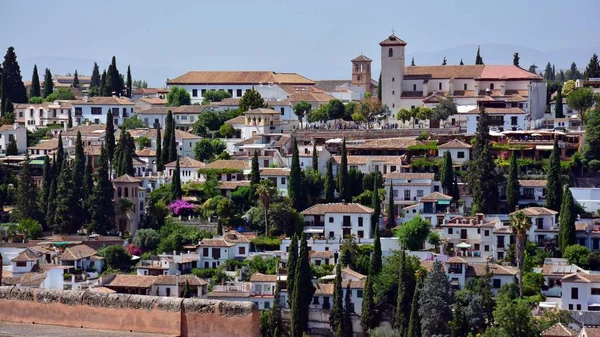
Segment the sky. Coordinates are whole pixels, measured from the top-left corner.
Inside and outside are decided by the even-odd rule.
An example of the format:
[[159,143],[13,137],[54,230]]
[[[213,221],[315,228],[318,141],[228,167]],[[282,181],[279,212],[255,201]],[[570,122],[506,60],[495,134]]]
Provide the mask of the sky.
[[[394,31],[396,35],[407,42],[407,54],[430,53],[466,45],[492,44],[516,46],[544,51],[590,47],[600,47],[600,0],[579,0],[568,2],[556,0],[505,0],[501,2],[474,0],[447,0],[407,1],[403,0],[363,1],[308,0],[298,1],[275,0],[175,1],[117,1],[113,0],[91,1],[45,1],[19,0],[2,2],[0,8],[0,50],[13,45],[22,64],[24,81],[30,79],[32,62],[47,62],[37,67],[53,66],[56,57],[98,61],[102,69],[114,54],[122,72],[131,63],[133,78],[163,76],[173,78],[189,70],[272,70],[282,72],[296,72],[313,79],[348,78],[350,70],[349,60],[362,53],[373,59],[373,71],[379,72],[380,42]],[[79,69],[79,73],[90,74],[91,65],[86,69]],[[475,51],[469,51],[468,58],[474,58]]]

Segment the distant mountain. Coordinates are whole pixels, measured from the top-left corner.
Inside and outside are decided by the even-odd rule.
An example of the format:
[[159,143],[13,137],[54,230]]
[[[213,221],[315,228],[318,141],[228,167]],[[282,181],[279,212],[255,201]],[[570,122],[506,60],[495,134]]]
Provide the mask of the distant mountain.
[[[520,57],[520,66],[526,69],[531,65],[535,63],[538,67],[538,72],[543,70],[548,62],[555,65],[557,69],[568,69],[574,60],[579,68],[583,70],[588,63],[593,53],[600,53],[600,46],[582,46],[581,48],[565,49],[560,49],[549,51],[543,51],[521,46],[497,44],[481,44],[481,55],[485,64],[512,64],[513,58],[513,53],[518,52]],[[441,65],[444,57],[447,59],[447,64],[459,64],[462,57],[464,64],[474,64],[478,45],[462,45],[454,48],[431,52],[425,52],[407,53],[407,65],[409,65],[412,57],[414,57],[416,65]]]

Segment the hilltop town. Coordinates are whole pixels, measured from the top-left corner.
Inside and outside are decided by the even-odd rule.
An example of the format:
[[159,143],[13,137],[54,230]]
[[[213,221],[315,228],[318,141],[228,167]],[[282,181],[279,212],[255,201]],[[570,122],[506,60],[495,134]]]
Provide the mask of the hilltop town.
[[[98,63],[62,76],[34,67],[31,80],[22,78],[15,48],[9,47],[0,70],[0,323],[4,321],[190,336],[383,336],[422,337],[600,336],[600,63],[595,53],[585,69],[560,70],[548,63],[544,71],[521,63],[517,52],[511,64],[485,64],[485,50],[472,51],[475,57],[459,64],[421,65],[404,57],[410,44],[393,34],[381,41],[377,62],[362,53],[348,62],[347,79],[313,80],[292,71],[189,71],[166,81],[163,88],[149,88],[143,79],[134,79],[135,67],[119,64],[115,56],[105,70]],[[372,62],[381,63],[381,74],[372,73]]]

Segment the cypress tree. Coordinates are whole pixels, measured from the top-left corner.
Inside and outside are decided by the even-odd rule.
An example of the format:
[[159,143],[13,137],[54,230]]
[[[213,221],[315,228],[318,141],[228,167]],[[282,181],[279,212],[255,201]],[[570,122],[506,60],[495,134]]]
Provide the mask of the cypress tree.
[[489,117],[484,107],[480,107],[479,119],[476,132],[475,142],[473,148],[473,160],[468,170],[469,185],[472,191],[473,202],[472,213],[491,213],[496,209],[498,202],[498,191],[495,165],[489,140]]
[[393,183],[390,179],[390,185],[388,198],[387,217],[387,223],[388,229],[394,228],[396,225],[395,213],[394,209],[395,207],[394,202],[393,187]]
[[376,322],[376,314],[375,309],[376,309],[373,297],[374,296],[372,282],[373,279],[372,272],[370,272],[365,281],[364,287],[362,307],[360,320],[363,333],[365,335],[367,334],[368,330],[374,327]]
[[576,232],[575,223],[577,218],[577,214],[572,195],[568,185],[566,185],[562,199],[559,218],[559,231],[558,240],[560,250],[563,254],[568,246],[576,244]]
[[17,57],[13,47],[9,47],[5,56],[1,69],[1,81],[2,87],[0,99],[5,106],[4,112],[12,112],[12,105],[8,106],[7,102],[20,103],[27,103],[27,93],[21,77],[20,67],[17,61]]
[[444,157],[444,162],[441,171],[440,177],[442,187],[445,194],[450,195],[452,191],[454,179],[453,164],[451,156],[450,151],[446,151]]
[[250,184],[254,186],[260,183],[260,175],[259,162],[258,153],[259,152],[255,151],[252,159],[251,166],[251,173]]
[[9,143],[6,149],[6,154],[10,156],[17,155],[18,153],[18,147],[16,142],[15,137],[11,137],[9,141]]
[[371,225],[373,232],[378,231],[379,227],[379,219],[381,215],[381,202],[379,197],[378,188],[378,175],[374,175],[374,183],[372,199],[371,204],[372,209],[373,208],[374,212],[371,219]]
[[316,147],[316,141],[313,145],[312,156],[312,167],[313,171],[319,171],[317,148]]
[[453,180],[453,185],[452,192],[451,196],[453,197],[453,201],[457,202],[460,198],[460,193],[456,175],[454,175]]
[[80,84],[78,76],[78,73],[76,69],[74,75],[72,85],[73,88],[79,88]]
[[482,65],[484,64],[481,56],[480,55],[480,46],[478,46],[476,57],[475,64],[478,65]]
[[291,242],[288,251],[287,276],[288,305],[290,308],[292,305],[292,298],[294,287],[297,260],[298,258],[298,239],[296,234],[293,234]]
[[411,66],[415,66],[414,57],[412,57],[411,62]]
[[100,91],[100,95],[106,97],[111,96],[110,89],[107,83],[107,74],[106,70],[104,70],[101,76]]
[[176,166],[173,172],[172,180],[171,185],[171,200],[177,200],[181,199],[182,195],[181,183],[180,176],[180,166],[179,159],[177,159],[176,162]]
[[128,65],[127,72],[126,85],[127,93],[127,97],[131,98],[132,94],[132,78],[131,74],[130,65]]
[[517,156],[516,151],[513,151],[511,158],[507,186],[506,193],[506,197],[507,207],[509,212],[513,212],[518,204],[520,196],[520,185],[518,179],[518,169]]
[[99,88],[101,84],[101,80],[99,70],[99,68],[96,62],[94,62],[93,70],[92,73],[90,81],[90,90],[94,88]]
[[353,333],[352,322],[351,316],[354,311],[354,305],[351,300],[351,291],[350,287],[352,282],[348,281],[345,294],[344,301],[344,309],[342,322],[343,326],[344,334],[345,337],[353,337]]
[[53,84],[52,75],[49,69],[47,67],[45,70],[44,85],[43,98],[45,98],[53,92]]
[[[46,212],[48,205],[48,199],[50,191],[50,186],[52,182],[52,172],[51,167],[49,161],[49,157],[46,155],[44,158],[43,170],[42,187],[39,200],[39,207],[41,212]],[[41,219],[44,221],[45,223],[45,219]]]
[[380,233],[379,226],[376,226],[374,230],[374,241],[373,252],[370,263],[370,274],[373,276],[377,276],[380,272],[382,268],[382,253],[380,237]]
[[73,129],[73,121],[71,111],[70,109],[68,112],[68,115],[67,128],[71,129],[72,127]]
[[327,164],[327,168],[325,180],[324,184],[325,198],[326,203],[329,203],[333,202],[334,198],[334,192],[335,184],[332,169],[332,160],[330,159]]
[[37,203],[38,197],[37,195],[38,191],[32,176],[32,172],[29,163],[29,156],[26,156],[20,169],[18,176],[18,182],[15,198],[15,206],[16,216],[19,221],[28,218],[36,220],[38,219],[38,207]]
[[90,204],[95,206],[92,208],[91,217],[90,230],[96,233],[104,235],[113,228],[114,210],[112,202],[113,194],[113,185],[109,179],[108,166],[108,151],[105,146],[102,146],[99,163],[99,166],[96,173],[96,184],[94,185],[92,195],[90,199]]
[[161,135],[161,131],[160,127],[157,128],[156,141],[156,148],[155,159],[157,168],[157,172],[162,172],[164,168],[164,164],[162,161],[162,154],[161,141],[162,143]]
[[37,67],[37,65],[34,65],[33,73],[32,77],[31,86],[30,90],[29,97],[41,97],[41,90],[38,72]]
[[302,181],[300,165],[299,160],[299,155],[295,136],[292,140],[292,154],[291,167],[289,179],[288,184],[288,195],[291,201],[294,208],[299,211],[303,210],[302,189]]
[[408,278],[406,264],[406,257],[404,249],[402,249],[401,254],[398,287],[396,302],[396,306],[394,312],[393,322],[393,326],[397,329],[401,331],[406,331],[408,324],[408,317],[406,316],[409,311],[410,300],[408,292]]
[[135,142],[129,133],[123,129],[122,129],[119,143],[115,152],[115,170],[117,177],[126,174],[133,176],[135,175],[135,171],[133,167],[133,158],[135,155]]
[[171,118],[171,131],[169,135],[170,138],[169,143],[168,162],[172,162],[176,160],[178,158],[177,147],[176,138],[176,134],[175,123],[173,118]]
[[52,177],[48,198],[47,204],[45,221],[48,228],[55,229],[55,224],[54,219],[56,206],[57,188],[57,183],[56,185],[57,179],[54,177]]
[[57,188],[56,207],[54,219],[54,231],[63,234],[69,234],[74,233],[76,229],[75,226],[77,223],[75,219],[74,206],[76,202],[74,192],[75,187],[73,182],[71,169],[67,161],[65,160],[62,165],[61,171],[59,176]]
[[464,65],[464,63],[462,59],[462,57],[459,64],[460,65]]
[[417,282],[415,288],[411,305],[409,322],[408,329],[406,337],[421,337],[421,331],[419,311],[419,301],[422,284],[421,278],[417,276]]
[[92,159],[90,156],[86,161],[86,165],[84,171],[84,180],[83,195],[82,195],[84,202],[85,207],[87,211],[85,213],[86,216],[85,223],[88,223],[90,219],[90,214],[89,210],[90,210],[92,206],[90,203],[90,198],[92,194],[94,185],[93,176]]
[[270,328],[272,332],[272,337],[281,337],[281,333],[283,330],[283,324],[280,307],[280,292],[281,288],[280,283],[277,279],[275,287],[275,291],[273,301],[273,306],[271,310],[271,317]]
[[519,67],[520,60],[519,53],[517,52],[513,54],[513,65]]
[[[378,81],[377,94],[379,102],[381,102],[382,98],[382,85],[381,78],[382,76],[381,71],[379,77]],[[414,62],[414,57],[413,60]]]
[[562,97],[562,86],[559,86],[557,90],[557,94],[555,98],[556,103],[555,104],[555,118],[564,118],[563,106]]
[[292,319],[291,326],[291,337],[301,337],[306,330],[307,329],[309,308],[315,289],[312,283],[312,274],[309,260],[307,242],[306,236],[302,234],[302,238],[298,258],[296,265],[296,269],[293,294],[293,299],[291,315]]
[[73,205],[72,203],[74,222],[77,223],[84,223],[87,218],[87,207],[83,206],[86,200],[85,189],[85,170],[86,162],[81,135],[81,134],[78,130],[75,146],[75,156],[73,170]]
[[562,196],[561,170],[560,161],[560,150],[558,146],[558,139],[555,137],[553,149],[549,161],[549,166],[548,171],[546,177],[547,183],[546,188],[547,192],[546,207],[556,211],[560,211]]
[[112,169],[114,172],[116,177],[119,177],[124,174],[123,163],[124,165],[123,158],[124,153],[124,149],[126,142],[126,131],[123,127],[120,132],[119,141],[117,145],[116,145],[114,154],[111,160],[112,164]]
[[348,182],[348,175],[347,158],[346,143],[344,137],[342,145],[341,161],[338,167],[338,187],[339,197],[345,202],[351,202],[350,189],[348,189],[346,185]]
[[[107,157],[108,161],[112,163],[115,153],[115,130],[113,116],[110,108],[109,108],[106,116],[105,137],[105,145],[107,152]],[[107,171],[107,174],[110,174],[110,171]],[[110,166],[107,167],[110,169]]]
[[[81,133],[82,132],[78,131],[76,137],[75,147],[74,170],[75,176],[79,176],[83,179],[86,164]],[[82,181],[75,181],[76,185],[82,183]]]
[[60,174],[61,168],[62,170],[63,162],[65,161],[65,157],[63,144],[62,139],[62,132],[60,132],[58,136],[58,142],[56,154],[56,161],[54,165],[55,165],[55,174],[57,178]]
[[449,334],[448,323],[452,318],[450,283],[440,261],[434,261],[432,270],[427,275],[423,287],[420,292],[418,313],[421,318],[421,331],[423,336],[444,336]]
[[342,320],[342,316],[344,311],[343,304],[343,293],[341,271],[341,261],[335,266],[336,270],[336,275],[334,281],[333,300],[333,304],[330,310],[329,318],[330,326],[332,331],[336,331],[339,325],[343,324]]
[[171,110],[168,110],[167,116],[165,120],[164,133],[163,137],[162,158],[161,162],[163,166],[170,162],[169,160],[171,157],[169,153],[171,148],[170,143],[173,123],[173,118]]

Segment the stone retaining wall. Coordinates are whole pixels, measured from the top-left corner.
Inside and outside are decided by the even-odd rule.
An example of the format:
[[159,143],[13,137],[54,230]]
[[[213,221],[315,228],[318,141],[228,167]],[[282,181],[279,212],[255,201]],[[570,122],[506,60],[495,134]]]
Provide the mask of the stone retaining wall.
[[259,336],[259,313],[255,305],[249,302],[232,302],[196,299],[188,299],[122,294],[110,294],[86,291],[52,290],[29,288],[7,287],[0,287],[0,321],[53,325],[109,330],[143,332],[183,336],[215,336],[220,337]]

